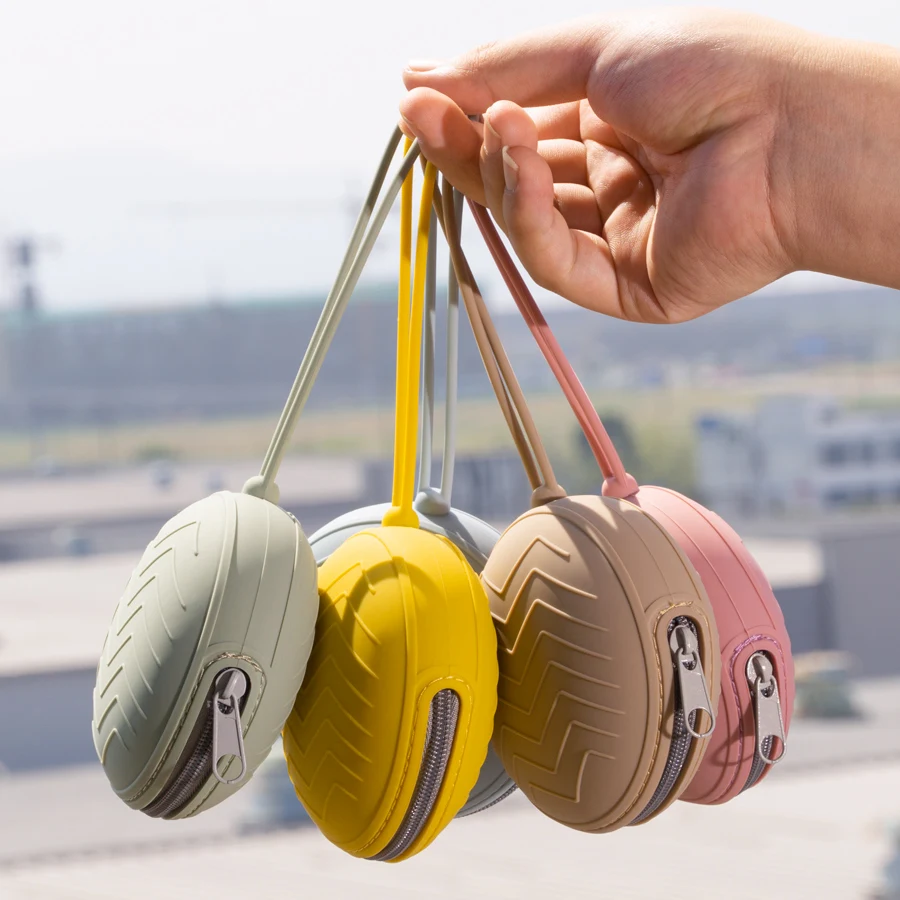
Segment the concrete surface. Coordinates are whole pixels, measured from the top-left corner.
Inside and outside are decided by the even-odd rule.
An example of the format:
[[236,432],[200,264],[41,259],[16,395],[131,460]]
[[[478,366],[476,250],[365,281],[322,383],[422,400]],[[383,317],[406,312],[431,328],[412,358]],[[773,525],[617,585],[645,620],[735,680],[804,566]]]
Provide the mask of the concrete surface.
[[[212,492],[209,480],[211,473],[217,473],[221,485],[215,489],[240,490],[248,478],[258,473],[260,460],[221,464],[177,463],[173,465],[174,480],[168,488],[160,489],[153,484],[150,467],[105,470],[94,473],[61,477],[40,477],[0,481],[0,530],[18,530],[49,521],[58,525],[77,524],[84,521],[152,517],[168,518],[182,508]],[[363,495],[365,467],[358,459],[289,457],[283,461],[278,480],[282,493],[282,503],[290,506],[344,501],[351,506]]]
[[140,557],[139,552],[112,556],[43,560],[39,562],[12,563],[0,566],[0,676],[96,666],[105,633],[119,597]]
[[[773,779],[725,806],[710,808],[678,803],[657,820],[608,835],[589,835],[569,830],[542,816],[519,795],[479,815],[453,822],[433,845],[416,858],[395,866],[353,859],[327,843],[311,826],[253,836],[229,834],[224,820],[235,817],[238,800],[191,823],[151,822],[122,806],[115,843],[102,836],[111,794],[95,777],[0,784],[0,809],[5,810],[3,844],[28,842],[22,835],[41,832],[43,844],[80,841],[84,852],[0,862],[0,895],[6,900],[51,900],[226,897],[263,898],[386,898],[480,898],[528,900],[532,898],[754,898],[842,898],[866,897],[889,851],[883,826],[900,816],[900,763]],[[131,832],[124,834],[125,816],[135,820]],[[154,842],[164,831],[169,835],[163,843]]]
[[[0,869],[54,865],[84,855],[115,857],[148,852],[159,853],[187,842],[198,847],[208,841],[235,841],[238,824],[255,802],[255,792],[263,782],[253,781],[228,802],[193,820],[172,823],[150,819],[129,809],[115,797],[93,755],[88,732],[90,699],[88,695],[78,723],[89,749],[90,765],[0,775]],[[726,807],[707,810],[708,817],[718,817],[720,808],[727,812],[723,827],[729,826],[731,812],[743,809],[748,800],[793,783],[817,782],[826,785],[879,767],[900,770],[900,680],[863,682],[855,687],[856,698],[863,715],[859,720],[841,721],[796,720],[789,736],[788,752],[764,783]],[[34,739],[34,753],[44,753],[43,745],[53,740],[49,724],[42,736],[36,731],[24,731]],[[900,818],[900,784],[892,796],[886,783],[888,814]],[[0,897],[6,898],[0,878]]]

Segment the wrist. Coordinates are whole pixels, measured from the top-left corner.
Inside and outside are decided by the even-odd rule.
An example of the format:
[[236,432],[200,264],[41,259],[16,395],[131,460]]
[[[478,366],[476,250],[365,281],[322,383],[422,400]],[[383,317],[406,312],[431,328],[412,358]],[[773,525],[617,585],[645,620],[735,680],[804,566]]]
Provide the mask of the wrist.
[[900,257],[895,248],[900,228],[900,53],[892,48],[847,41],[813,38],[794,50],[790,72],[783,82],[781,117],[772,152],[771,179],[774,216],[795,267],[900,288]]

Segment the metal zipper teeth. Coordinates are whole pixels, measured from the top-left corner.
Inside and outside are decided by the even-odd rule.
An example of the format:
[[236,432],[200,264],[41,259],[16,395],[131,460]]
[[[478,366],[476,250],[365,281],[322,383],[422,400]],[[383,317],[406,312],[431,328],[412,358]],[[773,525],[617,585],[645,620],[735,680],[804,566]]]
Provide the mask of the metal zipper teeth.
[[[683,710],[679,705],[676,709],[673,731],[673,738],[667,762],[659,783],[650,801],[638,816],[630,824],[634,825],[639,824],[655,813],[668,797],[677,782],[683,768],[693,741],[693,737],[685,726],[685,719]],[[691,724],[694,725],[695,714],[691,713]]]
[[382,851],[369,859],[376,861],[391,861],[407,851],[420,834],[434,806],[443,782],[457,727],[460,704],[458,695],[452,689],[443,689],[435,695],[430,706],[423,754],[416,786],[408,810],[395,836]]
[[[693,737],[686,727],[682,698],[678,677],[674,681],[675,706],[672,741],[665,768],[658,784],[649,802],[637,817],[629,824],[634,825],[640,824],[656,812],[667,798],[677,782],[683,768],[692,744]],[[685,626],[697,635],[696,628],[692,621],[685,617],[676,617],[669,625],[667,634],[671,634],[675,627]],[[691,713],[691,727],[695,725],[695,714]]]
[[762,775],[766,768],[767,764],[763,756],[770,756],[772,748],[773,740],[773,736],[767,736],[762,740],[763,748],[763,755],[757,749],[754,754],[753,763],[747,780],[741,792],[745,791],[755,785]]
[[[196,738],[189,743],[173,775],[161,794],[148,806],[140,810],[147,815],[156,818],[171,819],[180,813],[195,797],[205,782],[212,774],[213,734],[213,696],[216,691],[215,681],[210,689],[201,714],[193,730],[197,733]],[[223,670],[222,674],[231,670]]]

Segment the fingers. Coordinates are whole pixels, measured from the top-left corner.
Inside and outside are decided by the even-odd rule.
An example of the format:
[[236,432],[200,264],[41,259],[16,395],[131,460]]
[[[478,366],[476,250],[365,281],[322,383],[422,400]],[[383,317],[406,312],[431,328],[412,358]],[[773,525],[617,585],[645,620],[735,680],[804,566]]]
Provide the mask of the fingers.
[[553,173],[554,182],[559,183],[588,186],[588,173],[586,147],[581,141],[567,140],[541,140],[538,145],[539,152],[547,161]]
[[423,153],[444,174],[454,187],[477,202],[485,203],[479,164],[482,142],[482,126],[471,121],[457,104],[439,92],[424,88],[409,92],[401,101],[400,108],[404,130],[417,138]]
[[[647,269],[647,254],[655,206],[655,191],[644,170],[623,150],[587,145],[590,186],[555,183],[554,174],[537,138],[537,129],[525,112],[511,103],[497,103],[485,115],[485,145],[489,150],[499,142],[499,151],[483,153],[481,167],[486,199],[494,215],[501,221],[520,262],[538,284],[592,310],[640,321],[659,321],[665,318],[657,303]],[[488,123],[494,134],[489,138]]]
[[556,205],[566,203],[579,213],[586,213],[591,199],[578,193],[578,185],[567,186],[559,200],[552,170],[546,158],[539,151],[537,128],[525,111],[511,103],[497,103],[485,115],[485,149],[482,154],[481,167],[486,199],[494,216],[503,223],[516,254],[529,274],[541,285],[578,302],[580,298],[595,297],[593,307],[616,313],[619,308],[616,274],[609,248],[599,236],[600,222],[595,200],[593,219],[582,222],[594,228],[595,233],[571,229],[565,215]]
[[589,173],[590,186],[598,204],[601,217],[606,222],[619,207],[627,205],[644,211],[650,208],[655,200],[655,189],[652,181],[642,168],[631,156],[621,149],[591,142],[586,145],[586,168]]
[[534,280],[540,285],[582,305],[616,316],[622,315],[615,269],[609,247],[598,235],[570,229],[563,215],[554,205],[554,186],[548,165],[533,147],[516,146],[505,148],[502,152],[506,189],[502,201],[507,233],[517,257]]
[[568,103],[557,104],[549,106],[528,108],[527,112],[534,122],[538,130],[538,135],[541,140],[561,139],[566,140],[581,140],[581,127],[582,107],[587,105],[581,101],[573,101]]
[[[412,91],[403,98],[400,107],[404,130],[419,140],[424,156],[435,164],[455,187],[477,202],[493,208],[502,227],[502,213],[498,198],[494,204],[487,202],[482,174],[483,143],[489,143],[494,153],[499,152],[501,145],[491,142],[493,135],[482,126],[471,122],[459,107],[444,95],[425,87]],[[526,112],[513,104],[498,104],[490,111],[492,117],[500,116],[513,141],[517,142],[525,135],[519,131],[525,129],[529,136],[537,129],[539,136],[577,133],[577,103],[572,108],[560,107],[558,115],[541,117],[545,127],[544,134]],[[588,183],[585,149],[581,141],[554,137],[540,142],[539,151],[547,158],[555,181],[583,185]],[[498,156],[492,168],[496,199],[502,195],[502,173]]]
[[603,222],[594,192],[588,187],[570,184],[556,184],[554,188],[555,199],[554,204],[562,215],[570,229],[584,231],[597,235],[601,234],[603,227]]
[[504,145],[536,147],[539,154],[547,162],[554,185],[555,204],[572,228],[589,229],[599,234],[601,225],[596,202],[590,189],[585,145],[581,141],[561,140],[538,140],[539,130],[529,113],[512,103],[503,100],[489,108],[484,117],[484,141],[481,156],[481,174],[486,204],[497,222],[505,230],[503,204],[505,185],[501,150]]
[[515,38],[482,46],[454,60],[438,63],[410,63],[403,74],[406,88],[429,87],[448,95],[468,114],[483,113],[497,100],[510,100],[522,106],[543,106],[581,100],[587,96],[587,85],[594,62],[615,31],[615,19],[576,21],[519,36]]
[[619,291],[619,301],[625,318],[637,321],[666,321],[666,316],[659,306],[653,288],[650,269],[650,244],[656,208],[656,193],[652,182],[640,165],[624,151],[599,145],[588,145],[588,156],[591,169],[591,185],[603,223],[603,234],[615,262]]
[[532,147],[537,151],[538,143],[537,129],[534,122],[524,110],[511,102],[500,102],[491,107],[484,116],[483,148],[480,159],[480,168],[486,203],[499,225],[505,230],[503,206],[503,197],[505,190],[502,151],[503,146],[520,145]]

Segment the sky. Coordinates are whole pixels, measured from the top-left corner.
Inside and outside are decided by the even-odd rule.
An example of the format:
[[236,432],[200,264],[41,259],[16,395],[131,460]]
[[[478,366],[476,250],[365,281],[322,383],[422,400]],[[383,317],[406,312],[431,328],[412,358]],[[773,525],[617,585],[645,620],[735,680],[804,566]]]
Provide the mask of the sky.
[[[394,121],[402,87],[400,73],[407,58],[446,58],[482,42],[572,17],[623,9],[610,1],[456,0],[448,6],[394,1],[261,0],[8,0],[0,8],[0,239],[35,233],[50,241],[39,275],[47,307],[54,310],[232,299],[324,289],[336,269],[351,225],[350,211],[366,187]],[[821,32],[900,45],[900,4],[895,0],[750,0],[727,5],[769,15]],[[371,263],[370,277],[388,276],[396,267],[388,236]],[[0,265],[0,304],[8,302],[11,284],[4,266]],[[173,204],[187,204],[191,214],[173,214]]]

